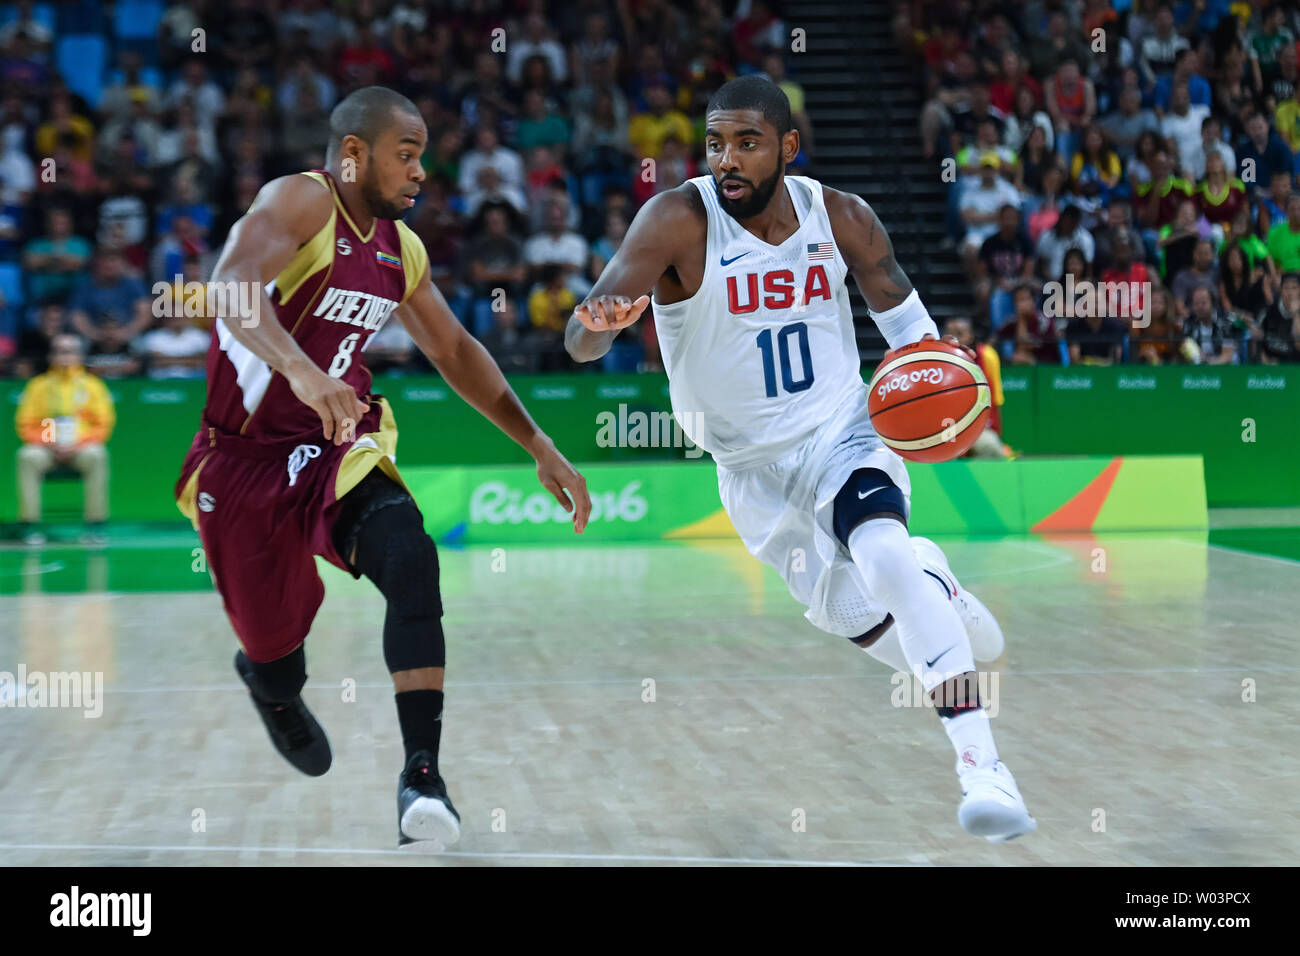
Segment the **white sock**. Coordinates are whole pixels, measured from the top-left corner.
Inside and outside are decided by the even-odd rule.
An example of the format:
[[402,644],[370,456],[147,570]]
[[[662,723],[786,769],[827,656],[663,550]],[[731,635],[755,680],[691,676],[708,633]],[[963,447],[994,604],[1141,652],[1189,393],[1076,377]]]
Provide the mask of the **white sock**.
[[871,596],[892,614],[899,644],[911,672],[920,679],[927,693],[948,679],[974,670],[974,661],[967,633],[955,609],[920,566],[905,527],[894,519],[876,518],[860,524],[849,536],[849,551]]
[[940,718],[957,754],[957,771],[959,775],[973,769],[992,766],[999,759],[987,712],[982,708],[967,711],[951,718]]

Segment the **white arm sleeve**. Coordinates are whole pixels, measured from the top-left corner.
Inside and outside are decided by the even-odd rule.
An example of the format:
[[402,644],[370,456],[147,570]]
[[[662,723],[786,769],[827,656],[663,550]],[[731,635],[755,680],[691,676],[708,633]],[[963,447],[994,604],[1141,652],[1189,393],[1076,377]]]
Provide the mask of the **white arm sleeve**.
[[873,319],[892,349],[918,341],[927,333],[939,337],[938,328],[922,303],[917,292],[914,288],[906,299],[896,307],[883,312],[869,311]]

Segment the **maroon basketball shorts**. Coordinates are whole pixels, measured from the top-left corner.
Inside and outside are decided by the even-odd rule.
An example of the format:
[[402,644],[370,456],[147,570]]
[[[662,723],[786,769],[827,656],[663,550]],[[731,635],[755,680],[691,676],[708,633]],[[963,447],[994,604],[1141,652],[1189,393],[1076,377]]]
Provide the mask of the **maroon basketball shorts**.
[[273,661],[295,650],[305,638],[324,597],[324,586],[317,571],[315,555],[351,573],[332,543],[332,529],[341,508],[340,498],[377,464],[399,481],[391,456],[395,448],[396,431],[386,402],[379,402],[363,419],[355,442],[336,447],[319,433],[274,445],[200,430],[187,455],[177,487],[177,506],[197,525],[208,568],[234,629],[251,661]]

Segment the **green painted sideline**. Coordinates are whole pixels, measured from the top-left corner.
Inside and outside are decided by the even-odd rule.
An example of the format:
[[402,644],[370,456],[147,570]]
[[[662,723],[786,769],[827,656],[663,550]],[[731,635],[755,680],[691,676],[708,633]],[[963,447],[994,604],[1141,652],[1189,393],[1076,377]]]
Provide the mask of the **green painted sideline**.
[[[1204,368],[1004,368],[1004,438],[1025,456],[1201,455],[1210,506],[1300,506],[1300,444],[1293,432],[1300,413],[1300,366]],[[686,461],[688,449],[678,445],[637,447],[636,415],[668,411],[667,382],[663,375],[576,374],[561,376],[517,376],[510,381],[532,414],[574,463]],[[181,460],[197,428],[206,383],[130,381],[111,382],[119,423],[110,445],[112,461],[111,506],[114,519],[128,521],[171,520],[176,516],[171,495]],[[377,377],[376,386],[392,403],[400,433],[399,466],[527,464],[527,455],[464,402],[438,377]],[[14,521],[17,511],[14,466],[17,439],[11,420],[0,424],[0,522]],[[47,484],[46,499],[58,520],[74,519],[80,496],[79,482]],[[986,502],[971,502],[977,522],[996,525],[1006,504],[994,490]],[[609,418],[630,423],[622,446],[606,447]],[[14,410],[23,383],[5,381],[0,388]]]

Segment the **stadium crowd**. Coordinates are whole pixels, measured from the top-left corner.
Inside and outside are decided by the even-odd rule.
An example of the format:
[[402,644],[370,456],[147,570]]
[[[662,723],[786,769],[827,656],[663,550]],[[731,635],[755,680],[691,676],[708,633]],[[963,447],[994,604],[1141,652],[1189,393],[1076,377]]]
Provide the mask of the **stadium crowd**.
[[[56,336],[75,334],[89,370],[100,376],[202,377],[211,319],[185,314],[185,286],[208,276],[227,231],[270,178],[323,165],[331,107],[353,89],[374,84],[392,86],[416,102],[430,130],[423,191],[406,219],[428,248],[434,280],[455,312],[509,372],[570,368],[561,334],[570,313],[617,249],[636,209],[651,196],[703,171],[702,109],[712,92],[734,75],[765,72],[787,90],[800,128],[810,135],[799,84],[786,76],[784,26],[769,0],[665,0],[580,0],[550,5],[540,0],[229,0],[191,0],[165,5],[158,0],[66,0],[57,4],[24,2],[0,7],[0,374],[26,378],[44,371]],[[375,372],[429,369],[399,323],[390,321],[370,342],[366,358]],[[623,334],[603,364],[609,370],[659,369],[653,319]]]
[[971,282],[980,334],[1010,363],[1273,363],[1300,361],[1300,74],[1300,16],[1294,4],[1217,0],[899,0],[892,35],[922,63],[926,101],[919,120],[924,149],[949,183],[946,229]]

